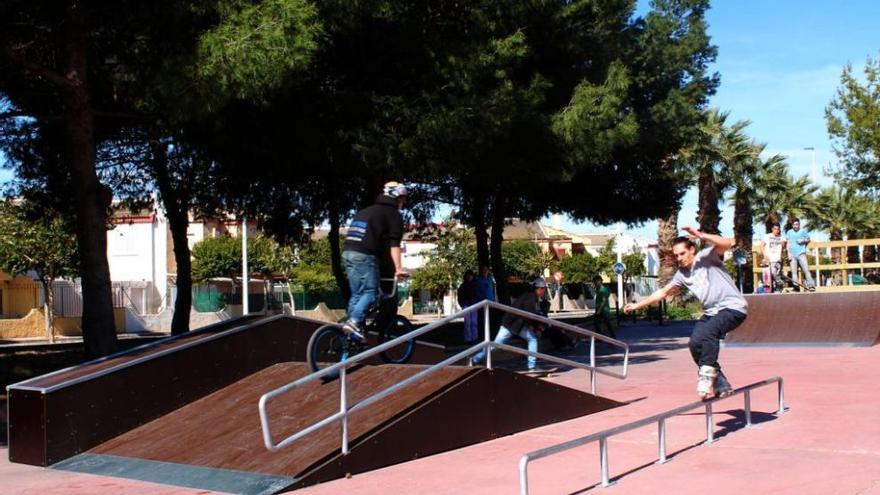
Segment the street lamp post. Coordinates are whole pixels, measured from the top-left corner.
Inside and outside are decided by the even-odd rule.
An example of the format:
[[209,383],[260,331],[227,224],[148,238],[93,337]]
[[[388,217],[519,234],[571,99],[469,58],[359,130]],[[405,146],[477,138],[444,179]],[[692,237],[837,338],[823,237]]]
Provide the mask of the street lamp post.
[[812,181],[816,184],[818,181],[818,173],[816,165],[815,154],[815,147],[806,147],[803,149],[811,152],[811,169]]

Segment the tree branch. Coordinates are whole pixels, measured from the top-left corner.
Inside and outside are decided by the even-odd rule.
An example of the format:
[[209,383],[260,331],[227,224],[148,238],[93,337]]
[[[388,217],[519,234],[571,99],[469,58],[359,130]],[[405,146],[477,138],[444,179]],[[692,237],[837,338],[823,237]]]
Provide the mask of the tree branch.
[[3,45],[0,49],[0,58],[4,59],[14,66],[18,68],[25,77],[43,82],[44,81],[59,89],[66,90],[71,90],[75,85],[69,80],[58,73],[44,66],[30,62],[25,59],[8,45]]

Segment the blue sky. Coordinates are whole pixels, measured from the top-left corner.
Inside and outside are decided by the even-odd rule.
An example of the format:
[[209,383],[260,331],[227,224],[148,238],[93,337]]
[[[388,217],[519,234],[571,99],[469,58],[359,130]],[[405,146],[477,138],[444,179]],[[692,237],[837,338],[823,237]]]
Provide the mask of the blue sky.
[[[820,168],[837,165],[825,127],[824,109],[835,93],[844,64],[851,63],[858,72],[868,57],[880,57],[880,37],[875,33],[880,19],[880,0],[852,0],[836,3],[817,0],[786,0],[768,1],[746,0],[716,0],[708,14],[709,32],[719,51],[717,61],[711,69],[721,74],[721,85],[710,104],[730,113],[732,121],[749,119],[752,123],[746,132],[758,141],[767,143],[767,152],[786,155],[794,174],[811,174],[811,152],[804,147],[814,147],[816,162]],[[693,224],[696,213],[696,193],[691,190],[684,198],[679,225]],[[563,219],[561,227],[578,232],[605,230],[609,227],[573,223]],[[656,234],[656,222],[649,222],[642,226],[633,226],[628,230],[652,239]],[[729,208],[723,210],[722,234],[732,235],[732,213]],[[0,171],[0,184],[10,179],[9,171]],[[823,185],[831,184],[829,178],[821,175],[818,182]],[[640,0],[640,13],[645,11],[648,2]]]
[[[814,146],[820,185],[830,185],[832,180],[820,172],[822,168],[836,166],[836,160],[825,127],[824,108],[835,95],[843,67],[848,63],[860,72],[867,58],[880,56],[880,38],[877,34],[877,23],[880,19],[880,2],[873,0],[854,0],[836,3],[816,0],[757,1],[753,0],[715,0],[707,16],[712,43],[718,47],[718,58],[712,69],[721,74],[721,85],[709,104],[731,114],[730,121],[747,120],[752,122],[746,132],[757,141],[767,143],[767,153],[787,155],[793,173],[798,175],[811,174],[811,152],[803,149]],[[696,190],[685,195],[679,220],[679,226],[696,224]],[[608,227],[562,221],[562,227],[578,232],[604,230]],[[630,231],[649,238],[656,238],[656,221],[640,226],[631,226]],[[726,208],[722,213],[722,235],[732,235],[732,209]],[[648,2],[639,1],[643,13]]]

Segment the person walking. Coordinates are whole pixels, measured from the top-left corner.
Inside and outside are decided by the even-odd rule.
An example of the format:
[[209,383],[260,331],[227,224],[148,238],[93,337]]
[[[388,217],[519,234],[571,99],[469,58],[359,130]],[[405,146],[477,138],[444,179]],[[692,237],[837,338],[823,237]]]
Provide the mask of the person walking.
[[[656,303],[678,293],[684,286],[702,303],[704,315],[695,325],[689,341],[689,348],[693,359],[698,366],[697,395],[704,399],[716,396],[728,396],[733,390],[722,370],[719,363],[720,341],[726,334],[735,329],[746,320],[748,304],[724,268],[723,255],[734,243],[733,239],[725,238],[718,235],[705,233],[691,227],[683,227],[689,235],[673,239],[673,252],[679,267],[670,282],[641,301],[624,305],[624,312],[629,313],[645,306]],[[694,238],[710,245],[697,251]]]
[[[611,322],[610,304],[610,290],[604,285],[602,276],[597,274],[593,278],[593,282],[595,290],[595,302],[594,325],[595,332],[615,339],[617,338]],[[601,331],[604,325],[605,331]]]

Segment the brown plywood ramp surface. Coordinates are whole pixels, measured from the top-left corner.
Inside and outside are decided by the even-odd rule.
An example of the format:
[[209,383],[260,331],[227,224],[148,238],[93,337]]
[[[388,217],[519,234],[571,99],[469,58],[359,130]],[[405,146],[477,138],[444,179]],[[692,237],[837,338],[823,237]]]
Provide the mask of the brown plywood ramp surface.
[[[286,477],[296,481],[290,487],[316,483],[394,464],[543,425],[618,406],[619,403],[545,381],[508,372],[460,367],[445,368],[352,415],[349,420],[350,453],[343,457],[340,453],[341,430],[337,422],[277,452],[270,452],[263,447],[257,404],[261,394],[307,374],[307,366],[301,363],[282,363],[273,366],[92,449],[89,454],[112,456]],[[320,383],[315,381],[270,402],[269,411],[277,441],[337,411],[339,406],[339,382]],[[349,374],[348,391],[350,405],[426,368],[418,365],[365,366]]]
[[728,334],[725,343],[731,345],[782,345],[786,344],[871,346],[878,342],[880,335],[880,291],[863,291],[865,292],[771,294],[746,296],[749,306],[747,319],[739,328]]

